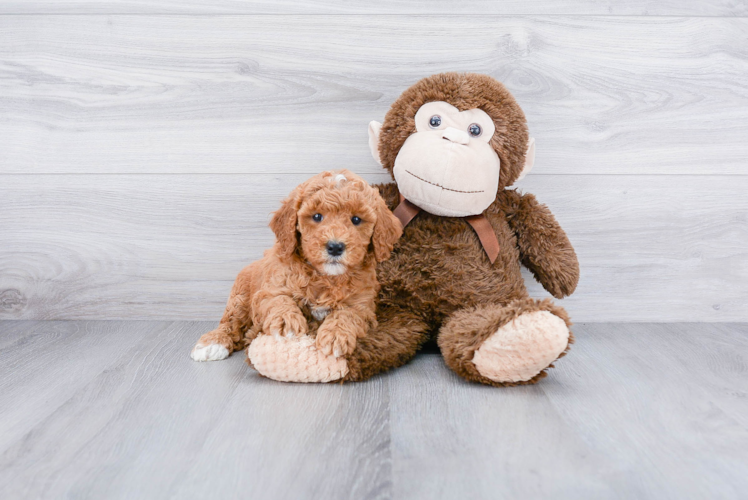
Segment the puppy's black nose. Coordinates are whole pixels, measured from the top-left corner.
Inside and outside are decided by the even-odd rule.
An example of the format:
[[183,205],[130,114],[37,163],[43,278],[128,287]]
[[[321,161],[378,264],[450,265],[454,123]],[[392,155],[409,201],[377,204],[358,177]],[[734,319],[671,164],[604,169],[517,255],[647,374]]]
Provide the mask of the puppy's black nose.
[[341,255],[345,249],[345,243],[329,241],[326,246],[327,252],[330,256],[336,257]]

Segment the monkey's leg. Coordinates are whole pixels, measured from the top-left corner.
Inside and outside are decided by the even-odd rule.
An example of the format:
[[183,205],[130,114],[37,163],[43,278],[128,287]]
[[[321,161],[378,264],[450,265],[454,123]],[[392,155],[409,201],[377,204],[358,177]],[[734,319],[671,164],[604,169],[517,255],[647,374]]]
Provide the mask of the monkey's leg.
[[514,301],[506,305],[494,304],[482,305],[455,311],[443,325],[438,335],[438,343],[447,365],[464,379],[496,386],[506,386],[535,383],[546,376],[546,369],[552,367],[553,362],[564,355],[573,341],[573,336],[568,328],[571,324],[565,311],[547,299],[542,301],[527,298]]
[[403,365],[410,361],[428,338],[428,326],[419,316],[409,310],[396,307],[378,308],[377,313],[378,327],[370,332],[364,337],[358,340],[357,346],[352,355],[348,357],[348,365],[349,371],[345,380],[356,381],[363,381],[377,374]]
[[270,335],[260,335],[254,339],[247,350],[249,363],[262,375],[275,380],[291,382],[328,382],[344,380],[351,381],[362,381],[376,374],[402,365],[408,362],[427,338],[427,325],[413,313],[399,308],[380,308],[377,312],[378,327],[369,331],[365,337],[359,338],[354,351],[347,357],[327,356],[316,350],[314,339],[308,336],[290,338]]
[[246,275],[248,268],[244,269],[240,274],[233,286],[224,314],[217,328],[201,336],[191,352],[192,359],[196,361],[203,361],[222,360],[229,356],[232,352],[243,348],[245,344],[245,332],[252,326],[251,319],[251,311],[249,307],[249,280],[243,279]]

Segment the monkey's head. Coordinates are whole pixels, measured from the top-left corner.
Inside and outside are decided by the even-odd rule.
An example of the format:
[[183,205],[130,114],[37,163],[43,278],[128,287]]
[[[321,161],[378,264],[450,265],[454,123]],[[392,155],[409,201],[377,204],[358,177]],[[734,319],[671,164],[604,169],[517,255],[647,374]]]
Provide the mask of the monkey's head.
[[497,193],[523,176],[532,166],[534,159],[534,141],[529,138],[525,116],[515,99],[501,83],[486,75],[445,73],[422,79],[404,92],[392,105],[383,123],[371,122],[369,126],[369,144],[374,158],[392,174],[402,195],[417,206],[435,215],[462,217],[481,213],[496,199]]

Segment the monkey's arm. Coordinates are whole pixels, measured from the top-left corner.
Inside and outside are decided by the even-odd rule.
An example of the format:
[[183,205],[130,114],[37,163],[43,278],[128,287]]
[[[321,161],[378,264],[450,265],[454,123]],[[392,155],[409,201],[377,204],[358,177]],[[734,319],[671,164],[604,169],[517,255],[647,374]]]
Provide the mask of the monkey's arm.
[[562,298],[574,292],[579,279],[579,266],[576,254],[567,236],[547,206],[538,203],[534,195],[511,192],[513,210],[509,214],[509,223],[516,234],[523,265],[528,268],[547,291],[557,298]]

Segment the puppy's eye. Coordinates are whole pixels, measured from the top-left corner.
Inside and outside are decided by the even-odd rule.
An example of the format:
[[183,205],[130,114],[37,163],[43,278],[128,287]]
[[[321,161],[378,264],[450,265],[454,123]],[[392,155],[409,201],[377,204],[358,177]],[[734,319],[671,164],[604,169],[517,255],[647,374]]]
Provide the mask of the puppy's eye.
[[355,225],[359,225],[362,221],[362,219],[357,216],[353,216],[351,219],[352,223]]
[[468,130],[471,136],[475,137],[479,137],[482,133],[482,129],[478,124],[474,123],[468,127]]
[[439,115],[435,115],[430,118],[429,124],[431,128],[436,128],[440,126],[442,121],[441,117]]
[[321,222],[323,219],[323,215],[319,213],[317,213],[313,215],[312,219],[316,222]]

